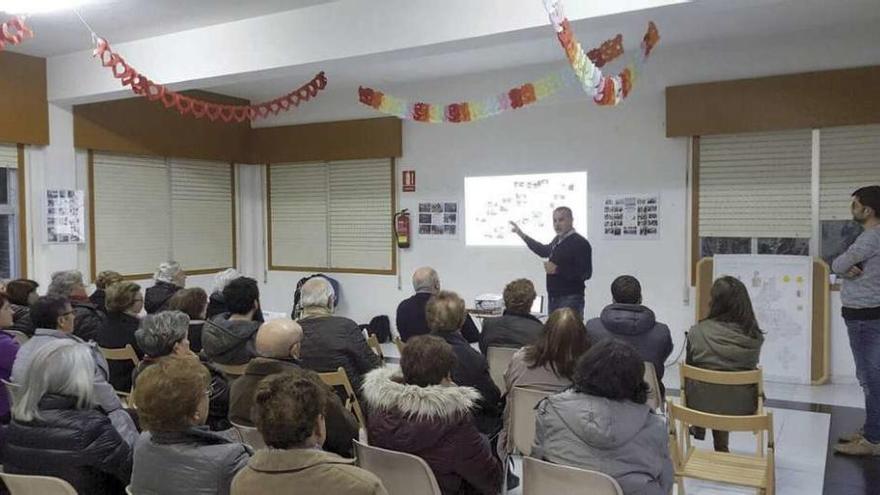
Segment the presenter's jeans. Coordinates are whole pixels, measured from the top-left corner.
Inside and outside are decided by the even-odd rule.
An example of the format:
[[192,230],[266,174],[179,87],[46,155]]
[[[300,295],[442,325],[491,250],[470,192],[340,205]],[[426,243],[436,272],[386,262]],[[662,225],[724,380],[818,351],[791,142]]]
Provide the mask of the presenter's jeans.
[[880,320],[845,320],[855,363],[857,379],[865,394],[866,421],[864,427],[864,436],[869,442],[880,443]]
[[583,294],[571,294],[567,295],[550,295],[548,303],[548,315],[557,309],[566,307],[570,308],[583,319],[585,306],[585,298]]

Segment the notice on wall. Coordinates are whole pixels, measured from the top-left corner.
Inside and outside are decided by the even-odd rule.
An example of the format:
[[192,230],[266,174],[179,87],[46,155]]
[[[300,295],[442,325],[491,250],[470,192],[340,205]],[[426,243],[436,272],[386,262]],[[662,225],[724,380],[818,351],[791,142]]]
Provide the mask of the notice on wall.
[[419,202],[418,213],[418,237],[433,239],[458,239],[458,226],[459,206],[458,202],[450,201],[435,201],[431,202]]
[[47,190],[44,213],[45,222],[46,242],[58,244],[67,243],[85,243],[85,222],[84,193],[80,190]]
[[604,238],[611,240],[649,240],[658,239],[660,234],[659,199],[659,194],[631,194],[627,195],[610,195],[605,197],[603,209],[604,231]]

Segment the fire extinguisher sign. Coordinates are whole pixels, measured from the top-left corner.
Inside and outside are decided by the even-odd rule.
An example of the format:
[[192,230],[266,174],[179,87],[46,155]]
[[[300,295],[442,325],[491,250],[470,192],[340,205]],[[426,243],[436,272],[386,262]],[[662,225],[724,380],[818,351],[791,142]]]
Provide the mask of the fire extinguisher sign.
[[402,188],[403,192],[415,192],[416,188],[415,170],[403,170],[402,173]]

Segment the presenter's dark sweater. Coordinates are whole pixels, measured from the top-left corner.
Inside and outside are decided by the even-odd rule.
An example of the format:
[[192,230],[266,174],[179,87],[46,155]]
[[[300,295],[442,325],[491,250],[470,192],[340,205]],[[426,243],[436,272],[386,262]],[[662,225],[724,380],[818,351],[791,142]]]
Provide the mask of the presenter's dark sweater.
[[523,239],[531,251],[542,258],[547,258],[557,266],[557,274],[546,274],[546,284],[549,296],[562,296],[584,293],[585,281],[592,277],[592,251],[590,243],[582,236],[576,232],[572,232],[559,243],[555,237],[551,243],[546,245],[536,241],[527,235],[523,235]]

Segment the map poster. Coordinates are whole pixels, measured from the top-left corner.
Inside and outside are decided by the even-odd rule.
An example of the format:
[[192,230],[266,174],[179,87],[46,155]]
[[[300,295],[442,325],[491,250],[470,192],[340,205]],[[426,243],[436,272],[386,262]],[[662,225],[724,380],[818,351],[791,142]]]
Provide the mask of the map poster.
[[427,201],[425,202],[419,202],[418,213],[417,233],[420,238],[439,239],[458,239],[458,228],[459,206],[458,202],[452,201]]
[[660,232],[659,205],[659,194],[629,194],[627,195],[612,195],[606,196],[603,206],[603,218],[604,238],[610,240],[655,240],[659,238]]
[[84,195],[82,190],[46,190],[44,216],[46,224],[46,243],[85,243],[85,224]]

